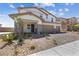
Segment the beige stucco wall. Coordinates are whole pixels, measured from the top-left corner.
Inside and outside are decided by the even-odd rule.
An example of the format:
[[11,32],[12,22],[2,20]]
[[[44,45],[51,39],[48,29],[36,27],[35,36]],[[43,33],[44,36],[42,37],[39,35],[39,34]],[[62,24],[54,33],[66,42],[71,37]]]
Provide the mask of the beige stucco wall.
[[[60,32],[62,30],[61,25],[62,24],[58,24],[54,23],[56,24],[50,23],[43,23],[39,25],[39,32],[48,32],[53,33],[54,31],[57,32],[55,31]],[[61,28],[56,28],[59,27]]]
[[58,30],[57,26],[61,28],[60,29],[61,32],[62,30],[62,25],[60,24],[53,24],[55,29],[58,31],[59,31],[59,28]]
[[30,31],[32,30],[27,28],[27,23],[25,23],[24,25],[23,23],[23,28],[24,32],[32,32]]
[[24,29],[23,27],[25,33],[26,32],[31,32],[31,29],[27,29],[27,24],[35,24],[35,28],[37,29],[37,32],[52,32],[53,29],[57,27],[55,26],[60,26],[61,28],[61,24],[51,23],[42,23],[42,22],[38,17],[28,14],[26,15],[19,15],[18,18],[20,18],[24,21],[23,25]]
[[19,13],[22,13],[31,12],[40,17],[40,14],[46,21],[46,14],[42,12],[35,8],[27,8],[25,9],[19,9]]
[[[42,11],[39,10],[35,8],[26,8],[26,9],[19,9],[19,11],[18,11],[19,13],[26,13],[26,12],[31,12],[36,15],[39,16],[39,17],[42,16],[43,19],[45,19],[46,21],[51,21],[53,19],[53,22],[56,22],[56,18],[47,12],[41,9]],[[45,12],[45,13],[42,13]],[[42,11],[43,11],[43,12]]]
[[[24,32],[31,32],[31,29],[27,29],[27,24],[34,24],[35,26],[35,30],[37,26],[37,24],[41,24],[42,22],[40,19],[34,16],[30,15],[21,15],[23,16],[19,16],[24,22]],[[36,31],[41,31],[41,29],[40,27],[39,30]],[[28,20],[28,21],[27,22],[27,20]]]
[[[43,23],[44,26],[43,27],[44,30],[42,31],[50,32],[54,32],[55,31],[60,32],[62,29],[61,24],[57,23]],[[58,27],[59,27],[59,28],[58,29]]]
[[52,32],[53,30],[53,26],[45,25],[43,25],[43,32]]
[[35,21],[39,24],[43,23],[42,22],[40,19],[35,16],[29,14],[27,15],[21,15],[17,17],[20,18],[25,21],[30,20],[31,21]]
[[56,28],[56,26],[60,26],[60,30],[61,30],[61,25],[59,24],[51,24],[47,25],[49,24],[45,24],[41,23],[43,24],[31,23],[24,23],[24,32],[31,32],[31,29],[27,29],[27,24],[34,24],[35,26],[35,30],[36,28],[38,33],[43,32],[51,32],[52,34],[53,30],[57,31],[55,30],[59,31],[59,29]]
[[25,21],[36,22],[39,24],[43,23],[42,22],[39,18],[33,15],[28,14],[26,15],[19,15],[18,18],[21,18],[25,23]]

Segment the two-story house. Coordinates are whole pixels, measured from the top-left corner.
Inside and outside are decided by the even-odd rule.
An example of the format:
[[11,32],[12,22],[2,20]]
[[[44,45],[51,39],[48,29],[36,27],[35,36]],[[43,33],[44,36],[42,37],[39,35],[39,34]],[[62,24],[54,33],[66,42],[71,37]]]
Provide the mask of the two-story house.
[[[57,32],[61,32],[59,31],[63,28],[61,28],[61,24],[56,22],[57,17],[54,15],[45,10],[46,9],[35,7],[21,7],[17,8],[18,13],[14,14],[9,14],[10,17],[14,20],[15,24],[15,30],[18,31],[19,29],[19,27],[24,29],[21,30],[25,33],[37,33],[46,32],[50,33]],[[18,25],[17,20],[17,19],[21,20],[22,24],[23,25],[18,27],[17,23]]]

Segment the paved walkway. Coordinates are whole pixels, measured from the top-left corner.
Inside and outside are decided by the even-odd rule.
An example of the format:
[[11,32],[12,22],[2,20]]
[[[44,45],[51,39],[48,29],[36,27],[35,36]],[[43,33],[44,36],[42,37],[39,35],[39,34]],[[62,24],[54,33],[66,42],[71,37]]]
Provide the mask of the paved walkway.
[[32,56],[79,56],[79,40],[77,41],[76,41],[69,43],[56,47],[46,50],[33,54],[29,55]]

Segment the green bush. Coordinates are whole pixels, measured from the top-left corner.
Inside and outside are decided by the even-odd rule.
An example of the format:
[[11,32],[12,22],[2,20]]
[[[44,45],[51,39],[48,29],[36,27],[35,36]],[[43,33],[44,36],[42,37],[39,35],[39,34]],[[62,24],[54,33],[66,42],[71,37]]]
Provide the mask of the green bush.
[[75,28],[79,28],[79,24],[75,24],[74,27]]
[[0,36],[0,37],[3,41],[10,42],[16,39],[16,35],[13,33],[9,33],[11,34],[4,34]]
[[48,36],[48,33],[46,32],[40,33],[44,36]]
[[79,24],[75,24],[74,26],[73,24],[73,29],[75,30],[79,30]]

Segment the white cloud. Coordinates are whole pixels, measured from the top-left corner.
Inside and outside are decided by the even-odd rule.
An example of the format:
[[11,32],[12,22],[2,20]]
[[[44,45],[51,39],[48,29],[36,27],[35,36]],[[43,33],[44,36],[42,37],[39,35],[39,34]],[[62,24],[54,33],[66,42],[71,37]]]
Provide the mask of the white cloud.
[[9,7],[14,8],[15,8],[15,6],[11,4],[10,3]]
[[62,12],[63,10],[64,9],[59,9],[59,12]]
[[34,6],[40,7],[44,7],[48,6],[55,7],[55,4],[51,3],[34,3]]
[[62,12],[68,12],[70,10],[67,8],[63,8],[65,9],[60,9],[57,11]]
[[67,8],[65,8],[66,13],[68,11],[70,10]]
[[20,7],[24,7],[24,5],[20,5]]
[[65,14],[63,13],[59,13],[60,16],[63,16]]

